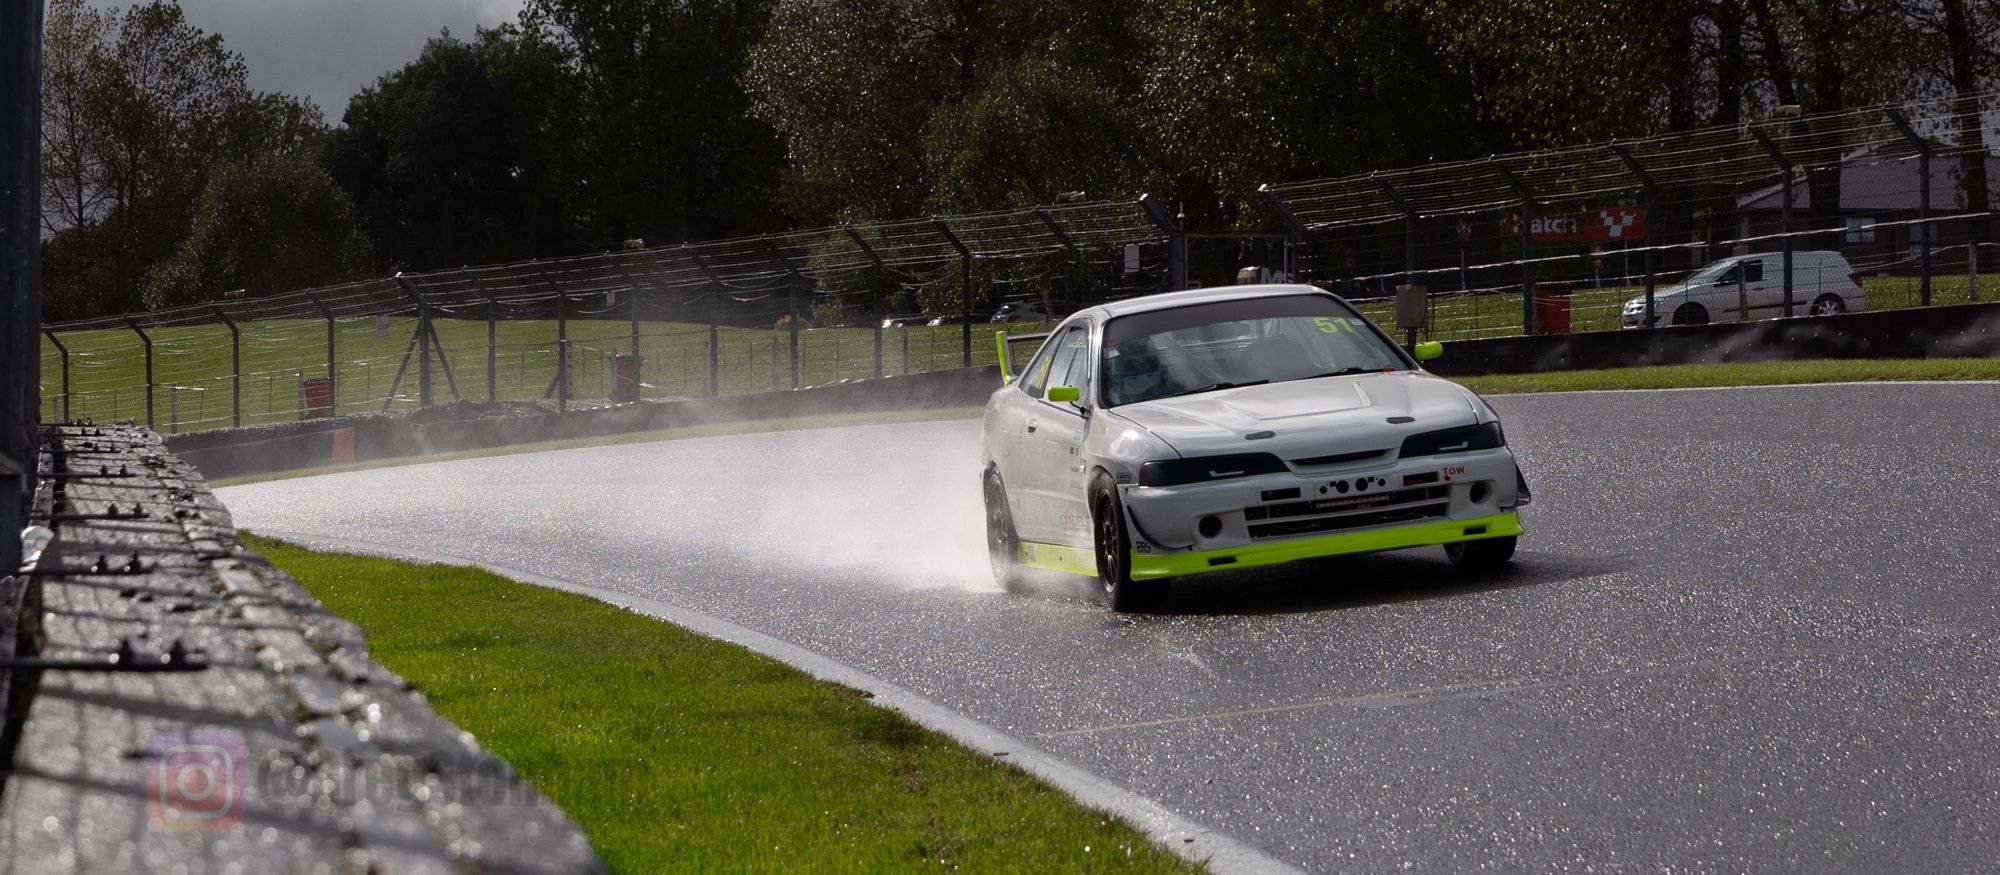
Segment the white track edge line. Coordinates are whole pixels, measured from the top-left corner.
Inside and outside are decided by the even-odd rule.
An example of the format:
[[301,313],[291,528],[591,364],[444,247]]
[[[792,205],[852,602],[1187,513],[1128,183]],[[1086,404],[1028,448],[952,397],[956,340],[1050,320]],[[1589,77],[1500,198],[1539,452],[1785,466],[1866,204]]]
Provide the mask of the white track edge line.
[[977,719],[968,717],[910,690],[800,646],[723,619],[654,599],[550,577],[466,558],[374,542],[258,528],[257,533],[301,544],[431,563],[477,567],[517,581],[575,593],[674,623],[704,636],[733,643],[785,663],[816,678],[839,683],[871,694],[873,703],[889,708],[988,757],[1004,752],[1006,761],[1062,790],[1086,806],[1116,814],[1167,849],[1192,861],[1206,863],[1213,872],[1249,875],[1291,875],[1305,871],[1224,834],[1191,821],[1154,800],[1144,797]]

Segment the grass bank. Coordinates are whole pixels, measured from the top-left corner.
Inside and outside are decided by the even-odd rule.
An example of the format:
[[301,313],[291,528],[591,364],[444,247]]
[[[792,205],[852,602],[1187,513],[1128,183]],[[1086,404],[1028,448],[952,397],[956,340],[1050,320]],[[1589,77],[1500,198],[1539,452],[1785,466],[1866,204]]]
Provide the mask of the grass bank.
[[593,599],[514,582],[481,570],[312,551],[245,533],[245,543],[300,580],[330,610],[360,625],[375,658],[423,691],[434,707],[514,766],[582,826],[614,871],[796,871],[1197,872],[1203,868],[1150,844],[1142,834],[1107,814],[1088,809],[1035,778],[869,703],[864,693],[810,678],[774,660]]

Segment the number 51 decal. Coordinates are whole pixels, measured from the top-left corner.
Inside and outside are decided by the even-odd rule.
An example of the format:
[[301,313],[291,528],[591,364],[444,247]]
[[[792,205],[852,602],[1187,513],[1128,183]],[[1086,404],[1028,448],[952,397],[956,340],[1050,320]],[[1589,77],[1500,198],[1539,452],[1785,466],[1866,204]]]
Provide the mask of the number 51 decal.
[[1355,333],[1355,329],[1349,321],[1343,318],[1315,317],[1313,321],[1321,332],[1329,334],[1342,333]]

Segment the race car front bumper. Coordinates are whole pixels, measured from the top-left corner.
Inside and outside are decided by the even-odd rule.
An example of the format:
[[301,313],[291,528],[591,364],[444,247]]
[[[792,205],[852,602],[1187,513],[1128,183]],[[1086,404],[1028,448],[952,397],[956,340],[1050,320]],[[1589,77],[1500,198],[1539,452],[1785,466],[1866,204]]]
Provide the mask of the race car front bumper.
[[1131,576],[1135,579],[1156,579],[1229,569],[1273,565],[1309,558],[1397,549],[1521,535],[1518,508],[1530,501],[1526,485],[1508,448],[1495,449],[1270,474],[1170,487],[1122,486],[1121,490],[1132,538]]
[[1131,575],[1134,580],[1176,577],[1214,571],[1273,565],[1314,558],[1444,544],[1488,538],[1517,536],[1523,533],[1518,513],[1510,512],[1475,519],[1394,526],[1386,528],[1313,537],[1216,550],[1158,554],[1134,554]]

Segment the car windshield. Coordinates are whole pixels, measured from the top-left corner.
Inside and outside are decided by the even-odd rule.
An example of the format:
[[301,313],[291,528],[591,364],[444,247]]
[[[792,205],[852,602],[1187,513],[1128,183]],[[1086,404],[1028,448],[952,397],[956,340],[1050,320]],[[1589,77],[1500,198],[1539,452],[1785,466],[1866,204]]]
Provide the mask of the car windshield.
[[1685,283],[1691,285],[1703,283],[1711,281],[1723,274],[1736,264],[1736,259],[1726,259],[1708,265],[1695,273],[1689,276]]
[[1101,348],[1101,403],[1106,407],[1248,385],[1407,368],[1406,360],[1359,315],[1329,296],[1303,294],[1201,304],[1122,317],[1107,323]]

